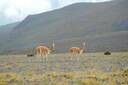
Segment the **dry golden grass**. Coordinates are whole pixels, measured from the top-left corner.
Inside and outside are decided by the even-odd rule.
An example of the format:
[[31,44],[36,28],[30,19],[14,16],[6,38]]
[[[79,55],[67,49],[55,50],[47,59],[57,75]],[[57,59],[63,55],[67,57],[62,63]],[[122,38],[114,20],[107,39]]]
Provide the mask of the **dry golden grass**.
[[[92,53],[84,55],[84,54],[80,56],[80,61],[77,61],[77,57],[76,55],[72,61],[69,59],[70,55],[68,54],[60,54],[50,55],[48,56],[49,61],[39,61],[39,59],[35,57],[31,57],[29,58],[25,56],[22,57],[18,57],[21,55],[17,55],[10,57],[5,57],[7,56],[0,57],[0,85],[119,85],[128,85],[128,67],[127,69],[128,62],[127,64],[128,58],[128,53],[112,53],[112,55],[103,55],[103,53]],[[105,69],[110,66],[111,67],[109,71],[105,71]],[[60,71],[63,69],[64,66],[64,71]],[[65,71],[65,68],[66,69],[68,70]],[[50,68],[55,67],[52,69]],[[64,56],[64,58],[61,57]],[[100,68],[104,68],[104,69],[102,69]],[[12,69],[7,69],[10,68]]]
[[117,83],[120,84],[128,84],[128,75],[127,77],[126,73],[124,77],[124,72],[128,71],[127,70],[127,69],[119,73],[118,71],[118,73],[112,72],[114,73],[110,72],[112,73],[106,73],[98,71],[81,72],[52,72],[38,75],[34,73],[30,72],[27,72],[22,75],[14,73],[0,73],[0,85],[8,85],[8,83],[12,83],[14,85],[14,84],[19,85],[20,82],[20,85],[24,85],[25,82],[28,81],[28,82],[29,83],[25,84],[26,85],[34,85],[29,82],[35,82],[39,85],[73,85],[75,83],[78,85],[117,85]]

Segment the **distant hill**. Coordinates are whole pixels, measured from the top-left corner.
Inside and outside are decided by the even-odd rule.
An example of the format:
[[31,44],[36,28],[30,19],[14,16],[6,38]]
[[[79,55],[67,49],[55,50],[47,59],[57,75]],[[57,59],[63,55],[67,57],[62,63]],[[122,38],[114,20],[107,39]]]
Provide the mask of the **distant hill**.
[[1,47],[3,47],[10,42],[7,42],[7,41],[9,38],[11,31],[13,31],[14,27],[20,23],[21,22],[15,22],[17,23],[13,23],[5,25],[0,26],[0,50],[1,50],[5,49]]
[[14,27],[20,23],[21,22],[17,22],[13,23],[5,25],[0,26],[0,34],[10,33],[14,28]]
[[81,46],[81,42],[85,41],[86,39],[87,51],[103,51],[107,50],[116,51],[121,51],[128,50],[128,10],[127,12],[128,6],[128,0],[113,0],[115,1],[100,3],[78,3],[59,9],[56,10],[43,13],[34,15],[30,15],[25,19],[21,22],[15,26],[9,34],[9,37],[6,42],[2,45],[1,46],[0,52],[3,53],[11,53],[13,52],[20,53],[29,51],[39,44],[44,43],[49,46],[51,44],[52,40],[54,40],[56,44],[56,52],[66,52],[69,47],[74,46]]

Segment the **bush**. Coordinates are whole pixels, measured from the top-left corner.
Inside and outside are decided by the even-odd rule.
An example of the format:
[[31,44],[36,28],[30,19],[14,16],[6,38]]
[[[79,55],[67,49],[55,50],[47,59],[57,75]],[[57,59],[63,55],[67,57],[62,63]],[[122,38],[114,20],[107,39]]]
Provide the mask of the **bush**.
[[111,55],[111,52],[107,51],[103,54],[106,55]]
[[102,85],[99,81],[92,79],[87,79],[83,81],[82,80],[82,85]]
[[27,57],[33,57],[35,55],[33,54],[27,54]]

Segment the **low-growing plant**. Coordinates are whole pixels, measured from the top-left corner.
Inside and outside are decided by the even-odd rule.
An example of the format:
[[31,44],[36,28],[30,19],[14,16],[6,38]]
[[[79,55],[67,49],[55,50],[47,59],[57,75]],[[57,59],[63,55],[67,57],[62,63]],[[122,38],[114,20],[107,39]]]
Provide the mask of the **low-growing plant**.
[[21,76],[16,74],[17,73],[0,73],[0,85],[8,85],[8,83],[11,83],[12,85],[16,84],[19,85],[19,83],[22,83],[20,85],[23,85],[22,81],[23,83]]
[[112,80],[111,80],[106,84],[109,85],[117,85],[116,81]]
[[105,53],[104,51],[104,55],[111,55],[111,52],[110,51],[106,51]]
[[86,79],[81,81],[82,85],[102,85],[100,82],[94,79]]

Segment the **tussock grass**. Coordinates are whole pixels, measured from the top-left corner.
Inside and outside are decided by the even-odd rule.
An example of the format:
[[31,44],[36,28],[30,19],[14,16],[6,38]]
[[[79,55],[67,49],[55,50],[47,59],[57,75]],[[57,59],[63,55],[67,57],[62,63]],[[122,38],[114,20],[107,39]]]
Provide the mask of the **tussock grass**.
[[[120,84],[128,84],[128,79],[127,81],[128,76],[126,75],[127,71],[127,69],[125,70],[120,72],[114,73],[116,72],[107,73],[99,71],[95,71],[81,72],[66,72],[68,73],[62,72],[52,72],[38,75],[35,73],[31,72],[27,72],[22,75],[21,74],[11,73],[0,73],[0,85],[8,85],[8,83],[11,83],[9,82],[19,85],[20,82],[20,85],[24,84],[27,80],[28,81],[26,85],[28,84],[32,85],[34,85],[30,83],[34,81],[40,85],[74,85],[75,82],[78,85],[117,85],[117,83]],[[125,73],[125,77],[124,75]]]
[[[104,55],[104,53],[91,53],[89,54],[85,54],[74,56],[73,56],[71,61],[70,59],[71,55],[69,54],[56,54],[52,55],[52,54],[48,56],[48,61],[43,60],[41,61],[36,57],[28,57],[20,55],[10,56],[6,56],[0,57],[0,85],[124,85],[122,84],[127,85],[128,83],[128,62],[127,64],[128,58],[128,53],[112,53],[112,54],[108,56]],[[79,56],[79,62],[77,59]]]

